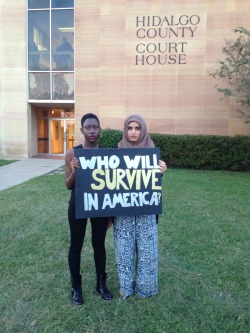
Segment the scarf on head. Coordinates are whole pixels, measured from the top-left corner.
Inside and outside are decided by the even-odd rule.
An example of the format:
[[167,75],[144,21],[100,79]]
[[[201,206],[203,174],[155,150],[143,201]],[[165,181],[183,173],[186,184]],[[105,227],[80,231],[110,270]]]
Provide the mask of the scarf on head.
[[[125,119],[124,124],[123,135],[121,140],[118,144],[118,148],[148,148],[155,147],[155,146],[147,131],[147,129],[145,121],[143,117],[138,114],[131,114]],[[130,122],[136,122],[140,125],[141,129],[139,140],[135,143],[131,143],[128,138],[128,127]]]

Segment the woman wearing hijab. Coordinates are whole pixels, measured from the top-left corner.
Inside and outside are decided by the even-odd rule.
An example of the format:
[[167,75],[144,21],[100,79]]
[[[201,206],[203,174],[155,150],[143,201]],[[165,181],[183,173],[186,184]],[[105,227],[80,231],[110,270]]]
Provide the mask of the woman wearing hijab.
[[[124,299],[136,293],[138,296],[143,298],[157,294],[158,290],[158,240],[156,215],[138,215],[136,216],[119,216],[114,218],[114,236],[116,260],[120,285],[120,296]],[[147,131],[146,124],[142,116],[135,114],[131,114],[125,120],[124,125],[123,136],[117,148],[151,148],[155,146]],[[167,168],[166,163],[160,160],[159,165],[161,173],[165,172]],[[135,282],[134,279],[134,271],[135,273]]]

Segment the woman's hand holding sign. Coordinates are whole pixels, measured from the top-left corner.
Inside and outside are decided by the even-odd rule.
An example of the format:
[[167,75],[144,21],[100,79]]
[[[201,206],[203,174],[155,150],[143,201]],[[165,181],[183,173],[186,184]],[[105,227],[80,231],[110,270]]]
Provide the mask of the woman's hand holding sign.
[[167,166],[165,162],[161,160],[159,160],[159,164],[158,162],[159,168],[162,174],[167,170]]
[[79,160],[75,157],[74,156],[70,162],[70,165],[73,172],[75,171],[75,169],[79,168]]

